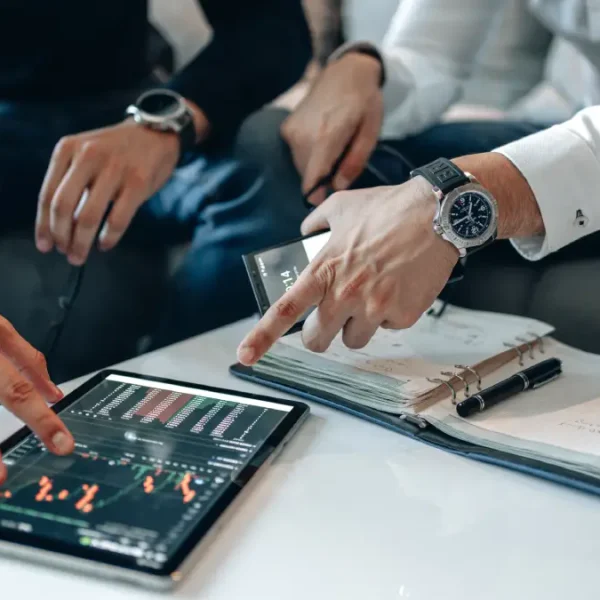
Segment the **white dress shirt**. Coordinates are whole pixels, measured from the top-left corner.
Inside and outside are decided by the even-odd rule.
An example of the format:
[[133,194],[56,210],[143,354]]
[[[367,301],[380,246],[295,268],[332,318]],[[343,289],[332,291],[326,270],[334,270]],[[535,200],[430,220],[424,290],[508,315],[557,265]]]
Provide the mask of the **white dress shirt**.
[[[384,59],[387,79],[384,91],[385,110],[384,137],[402,138],[419,132],[438,121],[446,109],[460,97],[462,87],[469,76],[477,53],[490,31],[495,19],[504,18],[505,35],[513,38],[515,47],[522,43],[524,36],[531,35],[532,16],[538,25],[575,46],[588,63],[582,97],[570,98],[573,118],[559,125],[496,150],[512,161],[529,182],[539,204],[546,230],[545,236],[512,241],[515,246],[527,259],[536,260],[600,229],[600,0],[402,0],[380,50]],[[506,17],[507,2],[513,5],[512,19]]]

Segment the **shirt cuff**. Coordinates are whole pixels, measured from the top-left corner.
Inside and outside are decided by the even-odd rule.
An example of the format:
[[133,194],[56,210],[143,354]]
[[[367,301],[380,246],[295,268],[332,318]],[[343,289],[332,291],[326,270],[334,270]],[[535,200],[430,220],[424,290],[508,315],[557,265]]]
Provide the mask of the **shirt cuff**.
[[600,206],[593,193],[598,187],[598,160],[591,148],[583,139],[563,124],[532,135],[494,150],[510,160],[528,181],[537,201],[545,227],[545,235],[512,239],[512,244],[525,259],[536,261],[556,251],[597,230],[600,226]]

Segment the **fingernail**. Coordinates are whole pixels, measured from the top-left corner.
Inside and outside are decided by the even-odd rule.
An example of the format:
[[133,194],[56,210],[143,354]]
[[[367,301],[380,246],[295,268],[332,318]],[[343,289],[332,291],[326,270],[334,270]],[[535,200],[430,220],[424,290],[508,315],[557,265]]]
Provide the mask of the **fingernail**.
[[246,365],[250,365],[254,361],[256,353],[253,347],[248,346],[244,346],[239,349],[238,354],[238,358],[241,363]]
[[57,386],[53,384],[53,388],[55,396],[57,400],[60,400],[64,398],[64,393]]
[[69,436],[63,432],[59,430],[52,438],[52,443],[58,452],[62,454],[66,454],[70,452],[72,447],[72,442]]
[[36,245],[39,251],[45,253],[49,252],[52,248],[52,242],[49,240],[45,238],[39,238]]
[[69,255],[68,258],[68,262],[73,266],[81,266],[84,262],[84,261],[81,257],[74,255]]

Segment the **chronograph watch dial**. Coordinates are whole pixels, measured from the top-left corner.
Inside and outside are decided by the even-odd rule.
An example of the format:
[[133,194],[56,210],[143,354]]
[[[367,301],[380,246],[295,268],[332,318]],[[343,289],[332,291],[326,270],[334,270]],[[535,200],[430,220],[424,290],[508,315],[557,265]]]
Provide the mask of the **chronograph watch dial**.
[[434,231],[457,248],[461,258],[489,244],[496,238],[497,226],[497,204],[490,192],[477,183],[473,176],[460,170],[457,166],[445,159],[439,159],[433,163],[412,172],[412,176],[422,175],[431,183],[438,202],[438,207],[433,223]]

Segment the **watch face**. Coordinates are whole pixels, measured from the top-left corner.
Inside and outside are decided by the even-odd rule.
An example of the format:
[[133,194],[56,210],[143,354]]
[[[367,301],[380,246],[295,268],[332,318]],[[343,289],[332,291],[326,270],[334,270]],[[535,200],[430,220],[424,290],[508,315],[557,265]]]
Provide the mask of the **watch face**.
[[460,194],[454,202],[449,212],[449,224],[455,234],[461,238],[467,240],[472,240],[481,237],[487,232],[491,225],[493,220],[493,209],[487,198],[483,195],[474,191],[470,191]]
[[158,117],[170,117],[178,112],[181,105],[181,101],[177,95],[165,90],[159,90],[146,93],[138,100],[138,109],[150,115]]

